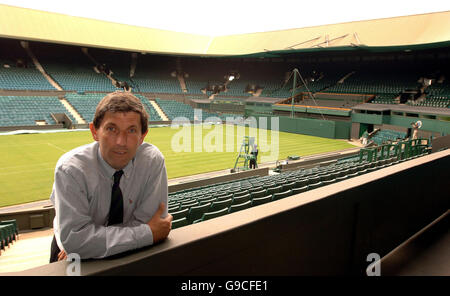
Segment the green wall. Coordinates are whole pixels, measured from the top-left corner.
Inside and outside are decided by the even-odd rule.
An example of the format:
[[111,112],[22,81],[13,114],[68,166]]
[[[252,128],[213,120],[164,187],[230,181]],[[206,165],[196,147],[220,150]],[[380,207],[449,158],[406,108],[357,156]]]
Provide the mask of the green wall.
[[[282,116],[278,116],[279,122],[279,131],[292,133],[309,135],[335,139],[350,139],[351,122],[347,122],[327,120],[314,119],[302,118],[293,118]],[[278,117],[276,116],[267,116],[267,129],[272,129],[271,122],[271,117]],[[254,116],[257,120],[258,128],[260,124],[260,117],[266,117],[264,116]],[[264,126],[259,127],[263,128]]]

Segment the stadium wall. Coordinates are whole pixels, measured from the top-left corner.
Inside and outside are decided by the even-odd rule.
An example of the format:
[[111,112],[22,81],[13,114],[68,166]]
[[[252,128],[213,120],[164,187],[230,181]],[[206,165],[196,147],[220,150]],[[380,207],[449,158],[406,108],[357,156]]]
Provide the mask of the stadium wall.
[[[449,180],[450,149],[397,164],[356,177],[246,210],[173,230],[167,240],[160,244],[104,260],[88,260],[81,263],[81,275],[235,275],[366,275],[366,269],[372,261],[368,261],[368,255],[374,253],[382,257],[433,221],[448,211],[450,205],[445,184]],[[64,275],[72,262],[63,261],[20,272],[13,275]]]
[[407,128],[411,127],[411,123],[421,119],[422,123],[422,127],[421,130],[425,130],[431,132],[436,132],[442,134],[440,135],[450,134],[450,125],[448,121],[444,121],[433,119],[424,118],[419,116],[415,117],[395,115],[390,115],[368,114],[358,113],[352,112],[352,122],[357,123],[369,124],[382,125],[389,125]]
[[[279,131],[298,134],[302,134],[321,137],[335,139],[350,139],[351,122],[315,119],[307,118],[292,118],[284,116],[279,116]],[[272,129],[270,117],[274,117],[254,115],[256,119],[259,128],[267,129],[271,130]],[[267,118],[267,121],[260,121],[260,118]],[[267,122],[267,127],[263,125]]]

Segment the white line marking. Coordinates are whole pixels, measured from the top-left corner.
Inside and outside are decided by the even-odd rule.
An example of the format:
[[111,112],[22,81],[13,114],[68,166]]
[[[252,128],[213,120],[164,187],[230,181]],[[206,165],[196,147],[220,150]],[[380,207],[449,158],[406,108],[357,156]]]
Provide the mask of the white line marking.
[[48,145],[53,147],[61,151],[66,152],[67,152],[67,151],[53,144],[49,143],[47,143]]

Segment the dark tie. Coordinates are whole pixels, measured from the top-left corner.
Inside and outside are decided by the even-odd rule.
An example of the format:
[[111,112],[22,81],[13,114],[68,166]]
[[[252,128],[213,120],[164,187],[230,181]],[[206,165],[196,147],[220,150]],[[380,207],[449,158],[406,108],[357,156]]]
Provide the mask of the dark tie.
[[120,182],[120,179],[123,174],[122,170],[114,172],[114,183],[112,189],[110,209],[109,216],[108,225],[121,224],[123,221],[123,198],[121,190],[119,186]]

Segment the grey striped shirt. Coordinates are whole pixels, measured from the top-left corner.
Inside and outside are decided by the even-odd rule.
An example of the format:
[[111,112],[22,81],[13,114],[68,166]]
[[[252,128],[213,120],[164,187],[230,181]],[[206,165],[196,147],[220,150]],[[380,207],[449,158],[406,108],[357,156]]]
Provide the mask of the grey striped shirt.
[[[133,160],[123,169],[124,173],[120,181],[120,187],[123,194],[124,215],[122,224],[107,227],[113,180],[114,169],[105,162],[101,156],[98,141],[74,149],[61,156],[56,165],[54,182],[50,199],[55,207],[56,215],[53,223],[55,235],[59,248],[68,254],[73,253],[79,254],[82,259],[93,258],[102,258],[126,251],[143,247],[153,243],[153,236],[150,228],[147,223],[157,210],[161,202],[167,205],[168,191],[167,175],[163,156],[156,146],[144,143],[139,147]],[[166,209],[164,216],[168,214]]]

